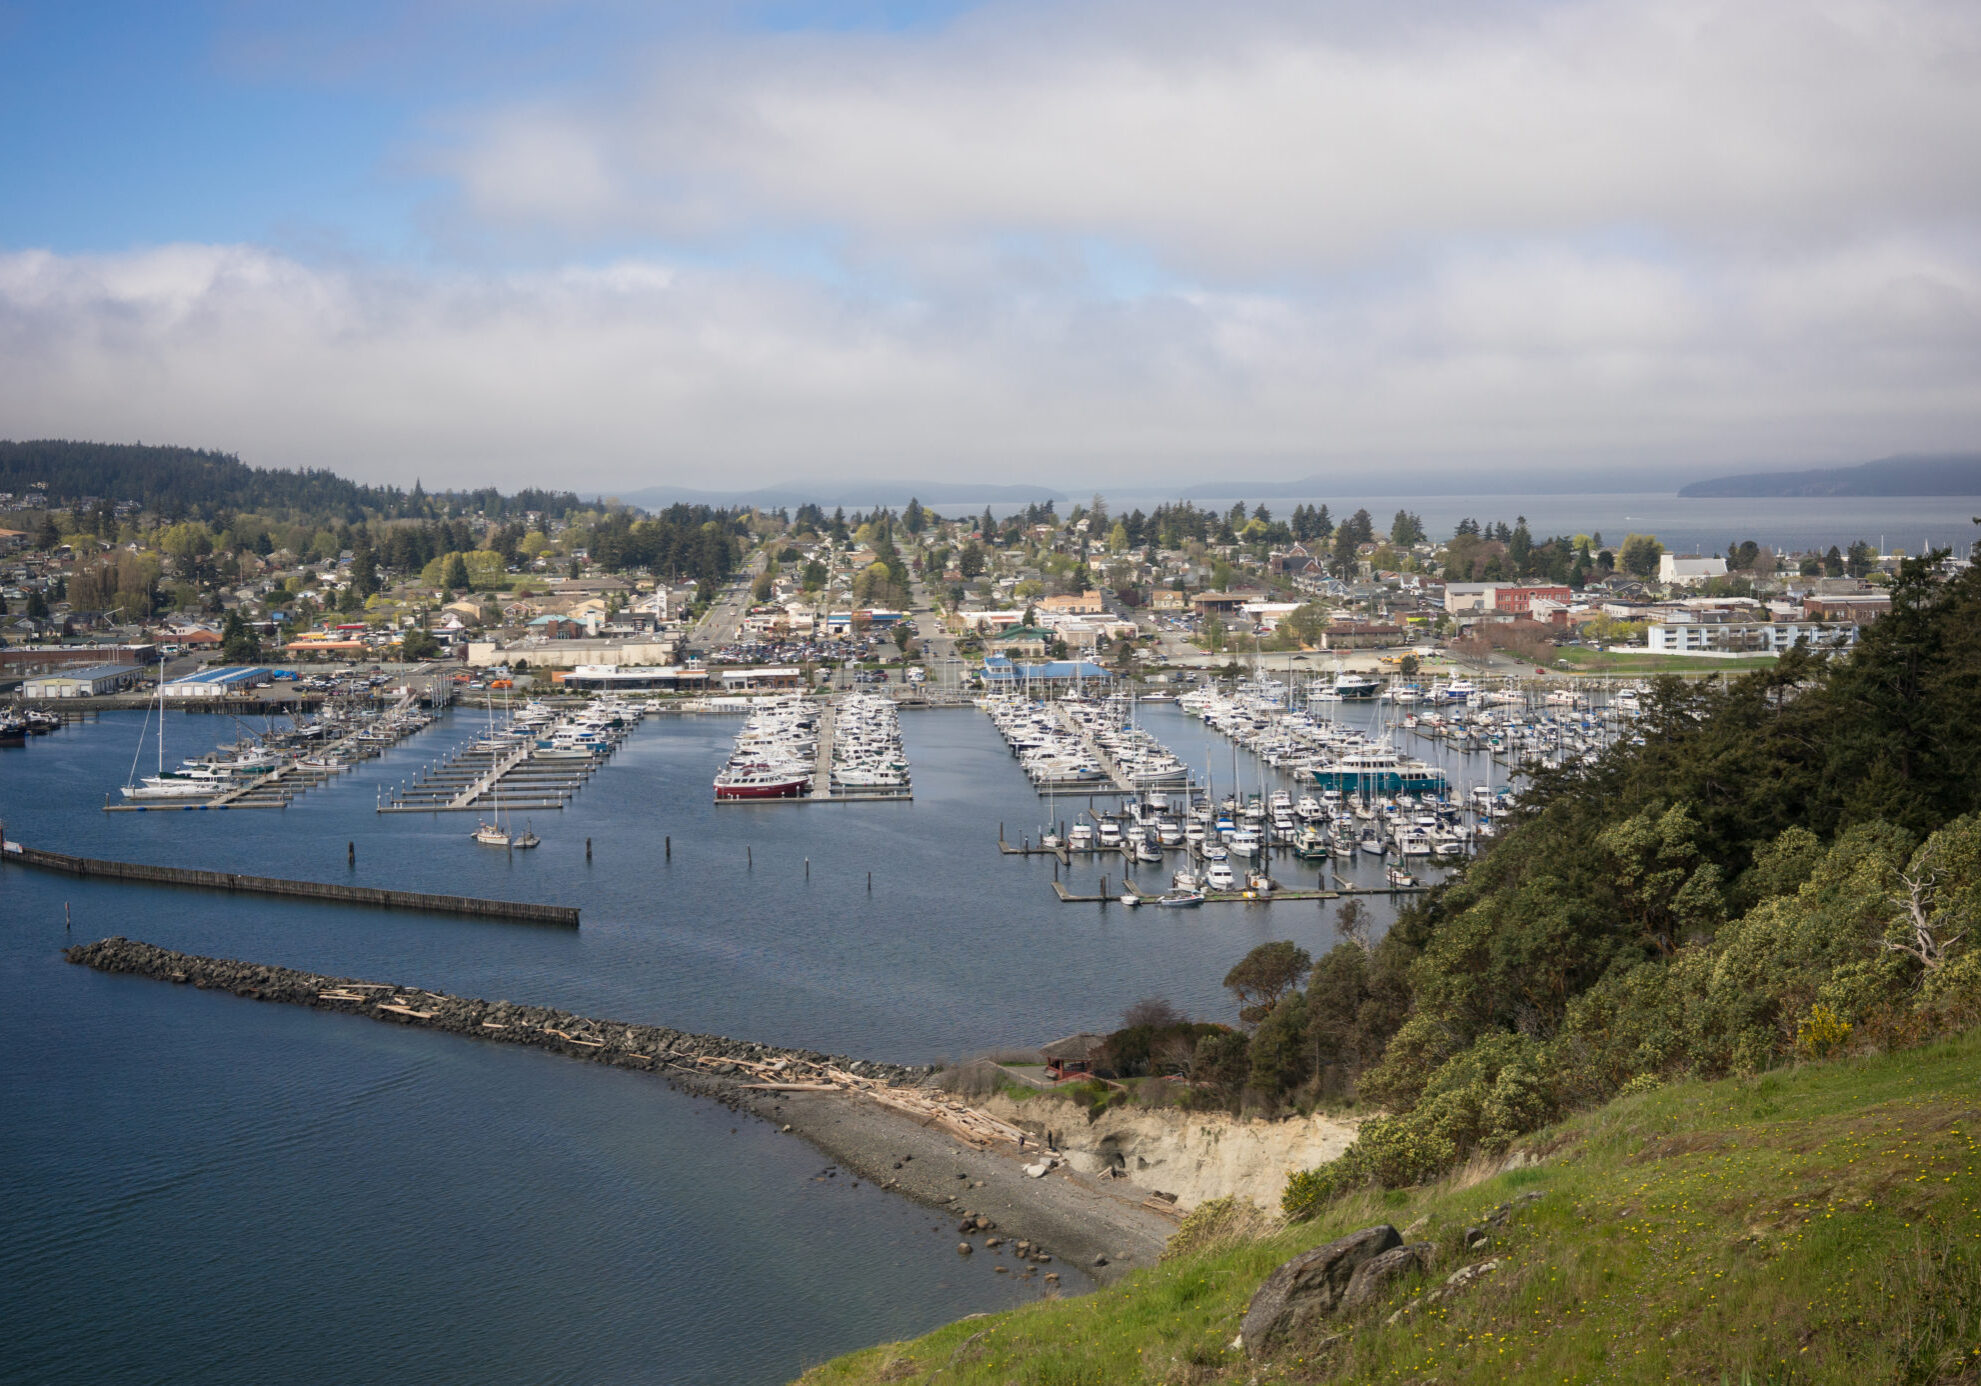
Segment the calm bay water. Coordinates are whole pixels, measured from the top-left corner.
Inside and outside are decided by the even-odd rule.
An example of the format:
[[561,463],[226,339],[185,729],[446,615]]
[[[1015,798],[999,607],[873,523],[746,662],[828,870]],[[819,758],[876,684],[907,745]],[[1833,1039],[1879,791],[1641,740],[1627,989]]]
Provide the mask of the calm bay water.
[[[377,815],[378,793],[479,729],[480,714],[461,713],[281,811],[102,813],[140,748],[141,714],[113,714],[0,754],[0,822],[27,843],[103,857],[580,904],[585,927],[571,931],[0,872],[0,1216],[10,1253],[0,1277],[0,1380],[113,1382],[401,1379],[605,1382],[768,1382],[837,1352],[1020,1300],[1028,1290],[955,1257],[950,1230],[910,1203],[821,1173],[812,1148],[640,1075],[72,968],[58,958],[63,944],[120,933],[164,946],[887,1059],[941,1059],[1111,1024],[1132,1000],[1160,994],[1203,1017],[1229,1016],[1219,979],[1255,943],[1288,937],[1317,952],[1333,943],[1329,911],[1309,904],[1156,911],[1057,903],[1049,859],[1000,856],[998,823],[1013,841],[1078,805],[1044,808],[981,713],[945,710],[903,716],[917,794],[913,804],[712,806],[707,785],[738,724],[731,718],[649,719],[564,810],[534,815],[544,847],[514,857],[471,844],[472,815]],[[1261,786],[1257,762],[1169,707],[1144,720],[1221,785]],[[225,718],[175,713],[165,723],[172,758],[237,735]]]

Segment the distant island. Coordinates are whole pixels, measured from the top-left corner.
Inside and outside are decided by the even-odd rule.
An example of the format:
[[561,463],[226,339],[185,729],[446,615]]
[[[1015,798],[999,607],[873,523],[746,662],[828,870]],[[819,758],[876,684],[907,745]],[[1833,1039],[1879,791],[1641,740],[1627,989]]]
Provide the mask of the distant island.
[[653,512],[678,503],[769,509],[814,504],[827,507],[902,506],[914,498],[926,505],[1029,504],[1047,501],[1058,503],[1070,499],[1065,493],[1039,485],[916,481],[854,480],[850,481],[796,482],[747,490],[706,490],[673,486],[659,486],[614,493],[618,500]]
[[1981,453],[1940,455],[1898,455],[1849,467],[1737,475],[1693,483],[1678,490],[1680,498],[1912,497],[1981,495]]

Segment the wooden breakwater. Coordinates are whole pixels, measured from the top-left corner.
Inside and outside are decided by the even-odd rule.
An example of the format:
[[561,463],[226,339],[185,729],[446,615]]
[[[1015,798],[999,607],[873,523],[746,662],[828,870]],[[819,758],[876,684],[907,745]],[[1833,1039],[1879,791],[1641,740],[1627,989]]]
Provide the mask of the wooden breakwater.
[[887,1087],[921,1083],[934,1070],[860,1060],[579,1015],[548,1008],[452,996],[426,990],[176,952],[119,937],[65,949],[67,961],[108,973],[135,975],[227,992],[250,999],[300,1005],[487,1040],[526,1045],[617,1066],[664,1073],[691,1086],[738,1089],[745,1087],[808,1089],[815,1078],[833,1075]]
[[574,907],[404,891],[92,859],[38,849],[6,841],[0,860],[83,876],[324,901],[371,907],[457,914],[572,927],[579,925],[579,910]]

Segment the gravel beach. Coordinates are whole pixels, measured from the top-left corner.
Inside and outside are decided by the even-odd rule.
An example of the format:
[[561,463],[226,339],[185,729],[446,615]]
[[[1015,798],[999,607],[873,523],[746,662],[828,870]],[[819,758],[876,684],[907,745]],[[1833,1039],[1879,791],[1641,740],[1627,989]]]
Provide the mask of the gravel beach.
[[[950,1215],[960,1223],[966,1214],[988,1216],[993,1228],[958,1236],[978,1250],[1007,1255],[1015,1241],[1029,1241],[1052,1260],[1030,1264],[1065,1275],[1064,1288],[1077,1288],[1083,1275],[1106,1281],[1155,1262],[1175,1223],[1171,1217],[1141,1206],[1142,1192],[1115,1192],[1105,1182],[1061,1166],[1040,1178],[1027,1177],[1022,1168],[1043,1152],[1031,1146],[1024,1155],[1004,1145],[979,1150],[864,1098],[840,1093],[747,1093],[736,1104],[809,1141],[849,1172]],[[1001,1245],[984,1248],[991,1236]]]

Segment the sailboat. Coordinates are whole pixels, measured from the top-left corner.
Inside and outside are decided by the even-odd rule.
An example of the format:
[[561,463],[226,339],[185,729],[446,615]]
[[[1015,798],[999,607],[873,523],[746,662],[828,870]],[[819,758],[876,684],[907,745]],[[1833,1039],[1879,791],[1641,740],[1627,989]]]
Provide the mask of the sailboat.
[[135,778],[137,759],[142,749],[142,733],[131,771],[122,792],[125,797],[135,800],[203,799],[213,797],[229,785],[226,778],[210,770],[204,773],[166,772],[164,765],[163,734],[163,689],[165,681],[165,663],[161,660],[158,683],[157,773],[138,782]]
[[[474,842],[513,850],[532,848],[540,844],[540,840],[528,826],[520,833],[513,833],[503,824],[500,803],[500,788],[501,778],[498,774],[491,787],[494,821],[482,820],[473,835]],[[493,707],[490,703],[490,721],[491,769],[505,753],[504,745],[494,736],[493,719]],[[507,703],[507,696],[505,691],[505,708]]]

